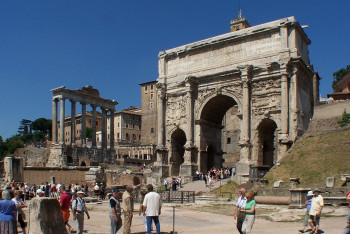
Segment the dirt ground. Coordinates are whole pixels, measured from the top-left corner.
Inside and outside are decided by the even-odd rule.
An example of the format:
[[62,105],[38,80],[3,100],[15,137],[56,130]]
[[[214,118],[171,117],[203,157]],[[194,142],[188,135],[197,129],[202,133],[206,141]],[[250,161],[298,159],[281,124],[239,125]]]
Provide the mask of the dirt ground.
[[[174,230],[174,233],[219,233],[225,234],[238,232],[235,228],[235,221],[231,213],[230,215],[220,214],[215,214],[198,210],[192,210],[185,206],[177,206],[176,208],[171,205],[164,204],[160,218],[161,233],[170,233]],[[86,233],[95,234],[103,234],[110,233],[110,222],[108,214],[108,202],[106,201],[101,204],[86,204],[90,210],[91,218],[90,220],[85,219],[85,227]],[[262,218],[258,217],[255,221],[252,233],[267,234],[283,233],[284,234],[295,234],[302,225],[301,221],[285,222],[276,222],[272,221],[267,218]],[[339,217],[321,217],[321,233],[341,233],[345,227],[346,223],[346,219],[345,215],[348,210],[344,207],[334,210],[334,216],[341,216]],[[132,227],[132,233],[145,233],[142,217],[135,212]],[[297,213],[302,215],[303,211],[299,210],[294,211],[292,210],[287,211],[285,207],[281,207],[281,209],[277,208],[271,210],[276,210],[276,216],[287,217],[288,214]],[[70,224],[75,228],[77,227],[76,221],[70,220]],[[266,208],[257,206],[257,209],[264,209]],[[139,204],[135,204],[135,208],[137,208]],[[118,233],[122,233],[121,229]]]

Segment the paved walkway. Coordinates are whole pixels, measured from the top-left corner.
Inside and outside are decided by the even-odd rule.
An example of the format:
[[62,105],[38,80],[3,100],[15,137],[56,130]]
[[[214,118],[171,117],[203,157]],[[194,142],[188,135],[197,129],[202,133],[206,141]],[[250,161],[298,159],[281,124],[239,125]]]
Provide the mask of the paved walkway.
[[179,191],[195,191],[196,195],[199,192],[205,193],[209,192],[213,189],[220,187],[220,185],[223,185],[227,183],[231,179],[223,179],[223,180],[212,183],[212,185],[210,188],[205,186],[204,180],[195,181],[190,183],[185,184],[182,188],[179,189]]
[[[171,233],[173,230],[173,213],[175,209],[175,224],[174,229],[175,233],[203,233],[238,234],[238,232],[235,228],[235,222],[232,216],[222,215],[197,211],[187,210],[185,206],[175,208],[165,203],[160,217],[161,233]],[[90,220],[85,219],[85,228],[88,234],[105,234],[110,233],[110,222],[108,214],[108,203],[104,201],[102,205],[97,205],[87,204],[88,207],[93,209],[90,212],[91,216]],[[259,218],[255,220],[252,233],[263,234],[296,234],[298,229],[301,227],[301,222],[274,222]],[[322,217],[321,222],[321,228],[324,233],[341,233],[346,223],[346,217],[331,217],[333,218]],[[145,229],[143,224],[142,217],[135,214],[132,226],[132,233],[144,233]],[[76,229],[76,222],[71,219],[70,222]],[[137,208],[139,204],[135,204],[135,208]],[[118,232],[122,233],[122,229]]]

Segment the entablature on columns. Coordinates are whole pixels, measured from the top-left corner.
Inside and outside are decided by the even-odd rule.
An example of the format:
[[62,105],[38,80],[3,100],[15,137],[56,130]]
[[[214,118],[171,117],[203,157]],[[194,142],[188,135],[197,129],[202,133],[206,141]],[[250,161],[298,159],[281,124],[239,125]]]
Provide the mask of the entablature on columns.
[[72,90],[66,89],[65,85],[51,90],[53,94],[53,100],[60,99],[58,98],[68,99],[77,102],[98,106],[102,108],[115,110],[115,105],[119,104],[118,103],[118,102],[114,100],[104,99],[100,97],[87,94],[80,92],[82,91],[76,90]]

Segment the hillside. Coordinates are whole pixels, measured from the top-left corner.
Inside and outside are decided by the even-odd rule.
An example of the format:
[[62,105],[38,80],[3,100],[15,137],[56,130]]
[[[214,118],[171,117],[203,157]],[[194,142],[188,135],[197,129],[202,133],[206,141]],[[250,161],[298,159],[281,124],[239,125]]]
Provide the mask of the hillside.
[[340,180],[341,174],[350,174],[350,130],[349,126],[342,128],[337,124],[337,120],[346,108],[348,113],[350,110],[350,101],[319,106],[315,109],[315,113],[309,128],[307,132],[297,141],[281,161],[279,165],[276,165],[263,177],[268,180],[270,187],[276,180],[283,180],[285,187],[289,187],[289,178],[300,178],[300,187],[325,187],[326,177],[335,177],[336,183],[336,187],[340,187],[344,183]]

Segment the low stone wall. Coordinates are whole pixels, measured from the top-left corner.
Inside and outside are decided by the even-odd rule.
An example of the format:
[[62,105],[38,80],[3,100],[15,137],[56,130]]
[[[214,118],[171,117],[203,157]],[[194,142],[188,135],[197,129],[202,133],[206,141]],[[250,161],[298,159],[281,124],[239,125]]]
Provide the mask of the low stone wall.
[[58,168],[60,167],[24,167],[23,174],[24,182],[31,184],[43,184],[51,181],[51,177],[55,177],[56,184],[59,183],[64,184],[68,184],[77,183],[80,185],[86,183],[86,172],[90,169],[85,167],[76,167],[72,168],[66,167]]
[[121,171],[107,170],[105,171],[106,179],[106,187],[120,186],[125,185],[137,185],[141,183],[145,183],[145,179],[142,173],[126,173]]

